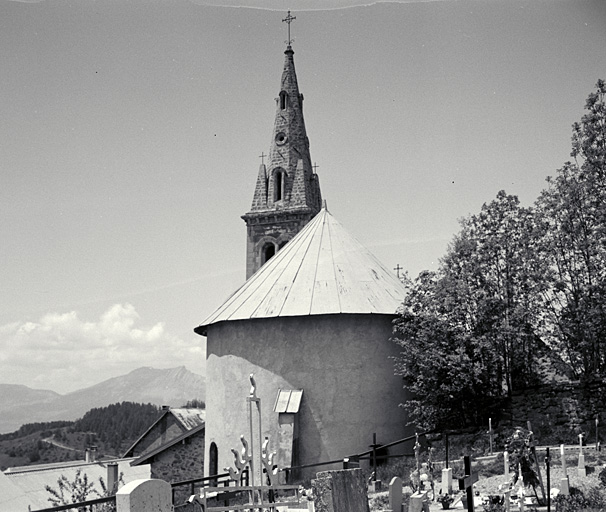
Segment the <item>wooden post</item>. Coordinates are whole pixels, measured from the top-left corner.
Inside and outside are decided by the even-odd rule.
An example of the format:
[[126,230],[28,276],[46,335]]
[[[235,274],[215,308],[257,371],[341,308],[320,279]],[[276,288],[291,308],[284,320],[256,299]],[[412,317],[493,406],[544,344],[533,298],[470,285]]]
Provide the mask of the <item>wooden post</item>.
[[544,487],[541,473],[536,452],[536,447],[530,421],[528,421],[527,426],[529,431],[530,439],[529,438],[530,449],[536,470],[539,482],[540,488],[542,493],[543,503],[546,499],[546,496]]
[[545,454],[545,473],[547,477],[547,512],[551,512],[551,488],[550,469],[550,465],[551,459],[549,456],[549,445]]

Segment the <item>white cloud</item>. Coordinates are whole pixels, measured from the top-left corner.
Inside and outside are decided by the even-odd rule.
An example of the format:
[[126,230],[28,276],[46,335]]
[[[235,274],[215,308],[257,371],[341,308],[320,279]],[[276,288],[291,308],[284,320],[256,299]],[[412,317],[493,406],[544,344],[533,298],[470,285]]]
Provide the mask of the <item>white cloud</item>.
[[149,326],[141,326],[139,315],[131,304],[114,304],[95,321],[86,321],[80,318],[76,311],[47,314],[36,322],[17,322],[0,326],[0,382],[5,383],[23,384],[35,388],[50,389],[63,393],[90,386],[109,378],[123,374],[142,366],[167,368],[185,365],[199,374],[204,360],[203,342],[186,342],[166,330],[162,322]]

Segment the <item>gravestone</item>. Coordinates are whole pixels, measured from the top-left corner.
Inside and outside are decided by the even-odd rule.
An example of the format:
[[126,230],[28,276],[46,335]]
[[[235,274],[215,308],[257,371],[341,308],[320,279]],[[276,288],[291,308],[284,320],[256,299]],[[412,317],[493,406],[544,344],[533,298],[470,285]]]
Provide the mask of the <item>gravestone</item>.
[[366,484],[360,468],[356,469],[351,469],[321,472],[317,473],[316,479],[312,480],[315,512],[369,512],[369,508]]
[[389,504],[391,512],[402,512],[402,479],[398,477],[393,477],[390,482],[389,487]]
[[156,479],[139,479],[128,483],[118,490],[116,494],[116,512],[170,512],[173,510],[172,503],[172,494],[170,484],[162,480]]

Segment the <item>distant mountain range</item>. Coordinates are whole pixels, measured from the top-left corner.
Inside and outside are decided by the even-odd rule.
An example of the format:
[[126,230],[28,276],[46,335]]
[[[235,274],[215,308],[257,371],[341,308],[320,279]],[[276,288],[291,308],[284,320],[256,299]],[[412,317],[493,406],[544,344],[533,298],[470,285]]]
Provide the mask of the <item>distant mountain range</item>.
[[92,408],[106,406],[113,403],[125,401],[177,407],[192,399],[205,399],[205,378],[182,367],[167,369],[156,369],[148,367],[142,367],[122,376],[112,378],[90,387],[63,395],[47,390],[37,390],[21,385],[0,384],[0,433],[12,432],[18,429],[22,424],[60,420],[76,420]]

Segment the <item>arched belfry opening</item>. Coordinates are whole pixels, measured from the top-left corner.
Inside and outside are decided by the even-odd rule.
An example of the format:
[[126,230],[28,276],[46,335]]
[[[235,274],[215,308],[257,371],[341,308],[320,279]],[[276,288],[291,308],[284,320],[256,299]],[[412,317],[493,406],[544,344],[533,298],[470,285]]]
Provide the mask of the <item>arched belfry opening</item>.
[[276,251],[276,246],[271,242],[269,242],[264,245],[262,249],[261,260],[262,264],[264,264],[275,255]]

